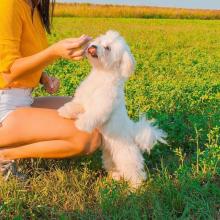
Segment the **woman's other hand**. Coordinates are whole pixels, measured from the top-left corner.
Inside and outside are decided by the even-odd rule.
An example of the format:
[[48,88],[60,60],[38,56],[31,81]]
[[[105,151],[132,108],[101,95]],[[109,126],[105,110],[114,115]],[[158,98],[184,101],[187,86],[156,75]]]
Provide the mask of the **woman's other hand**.
[[58,91],[60,86],[60,82],[59,79],[56,78],[52,76],[47,75],[45,72],[43,72],[41,77],[40,82],[44,87],[44,88],[49,94],[53,94],[57,92]]
[[63,58],[77,61],[83,59],[85,52],[86,49],[88,45],[89,41],[91,41],[92,38],[86,35],[82,35],[81,37],[77,38],[70,38],[62,40],[54,44],[50,47],[52,55],[59,58]]

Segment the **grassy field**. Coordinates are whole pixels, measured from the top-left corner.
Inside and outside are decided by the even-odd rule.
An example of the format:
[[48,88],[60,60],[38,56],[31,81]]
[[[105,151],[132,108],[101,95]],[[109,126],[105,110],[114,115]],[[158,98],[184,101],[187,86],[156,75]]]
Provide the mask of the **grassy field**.
[[85,4],[71,3],[67,4],[67,3],[64,4],[58,3],[55,8],[55,16],[64,17],[108,17],[112,18],[114,17],[119,18],[117,17],[134,18],[169,18],[200,19],[220,19],[220,10],[202,10],[194,9],[172,8],[151,7],[129,6],[103,5]]
[[[132,119],[137,120],[139,114],[145,114],[150,118],[156,118],[159,124],[168,134],[169,146],[157,145],[150,155],[145,155],[145,166],[148,173],[148,179],[138,191],[132,192],[124,182],[118,183],[108,178],[101,166],[101,151],[91,156],[64,160],[29,160],[21,162],[21,166],[29,176],[29,181],[22,183],[12,179],[6,183],[0,181],[0,219],[58,219],[62,220],[71,219],[156,219],[160,220],[169,219],[220,219],[220,145],[219,141],[220,125],[220,21],[178,20],[165,20],[110,18],[55,18],[53,35],[49,36],[50,44],[65,37],[78,36],[85,33],[95,37],[109,29],[116,29],[126,38],[137,61],[136,71],[126,85],[126,100],[128,113]],[[56,95],[71,95],[89,71],[90,67],[86,60],[79,62],[72,62],[61,60],[48,68],[48,72],[60,78],[62,82],[60,92]],[[35,96],[46,95],[40,88],[35,91]]]

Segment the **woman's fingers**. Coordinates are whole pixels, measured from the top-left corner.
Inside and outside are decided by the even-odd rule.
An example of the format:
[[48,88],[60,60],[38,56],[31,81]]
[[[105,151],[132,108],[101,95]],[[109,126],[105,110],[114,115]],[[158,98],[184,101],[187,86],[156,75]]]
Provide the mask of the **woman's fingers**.
[[79,48],[88,43],[92,38],[88,36],[84,35],[86,36],[83,36],[76,40],[77,39],[75,39],[71,41],[70,39],[69,44],[69,49]]
[[80,50],[73,51],[71,55],[70,56],[71,58],[83,56],[85,53],[85,49],[78,49]]
[[83,59],[85,57],[83,56],[79,56],[77,57],[73,57],[72,60],[77,61],[79,61]]
[[86,35],[83,35],[79,38],[73,38],[65,39],[56,43],[50,47],[51,49],[51,53],[53,56],[60,57],[73,60],[80,60],[82,59],[86,49],[88,46],[90,40],[92,40],[92,38]]
[[80,48],[82,49],[73,49],[70,53],[70,55],[69,53],[71,59],[77,60],[81,60],[85,55],[86,51],[88,47],[88,43],[87,43],[83,45],[84,46]]
[[54,77],[52,77],[52,84],[51,89],[51,93],[54,93],[58,91],[60,86],[60,83],[58,79]]
[[90,36],[84,34],[79,37],[77,38],[67,38],[63,40],[65,40],[71,42],[77,41],[78,40],[87,36],[89,37]]
[[52,79],[53,83],[53,87],[56,92],[58,90],[60,86],[60,82],[57,78],[53,77]]
[[60,83],[58,79],[54,77],[48,77],[46,84],[44,85],[46,90],[49,94],[52,94],[58,91],[59,87],[60,87]]

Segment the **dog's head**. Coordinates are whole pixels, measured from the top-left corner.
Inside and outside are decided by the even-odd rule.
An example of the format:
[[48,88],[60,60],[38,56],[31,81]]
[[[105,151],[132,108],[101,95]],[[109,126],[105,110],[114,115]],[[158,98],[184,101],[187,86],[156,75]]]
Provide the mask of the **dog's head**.
[[119,72],[121,76],[122,77],[127,78],[131,75],[134,70],[135,65],[135,61],[133,55],[132,55],[130,50],[124,39],[122,38],[118,32],[113,31],[109,31],[104,35],[102,35],[94,40],[90,45],[87,50],[87,56],[91,65],[97,68],[105,70],[103,71]]

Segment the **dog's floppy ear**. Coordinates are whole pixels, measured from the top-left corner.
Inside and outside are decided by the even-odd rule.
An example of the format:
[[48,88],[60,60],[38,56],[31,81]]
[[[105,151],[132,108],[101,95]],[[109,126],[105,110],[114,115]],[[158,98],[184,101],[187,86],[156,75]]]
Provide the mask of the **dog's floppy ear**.
[[133,56],[129,50],[126,50],[123,55],[122,58],[120,66],[121,71],[121,75],[125,78],[129,78],[130,76],[133,72],[135,68],[135,60]]

